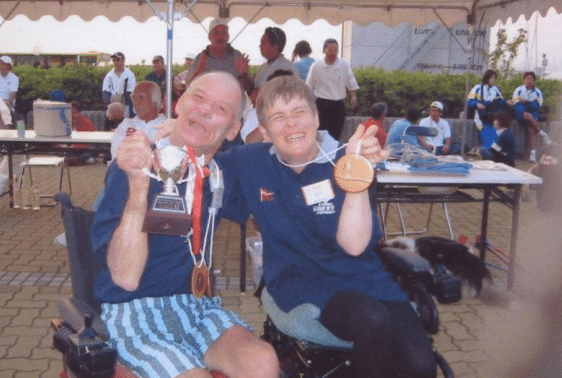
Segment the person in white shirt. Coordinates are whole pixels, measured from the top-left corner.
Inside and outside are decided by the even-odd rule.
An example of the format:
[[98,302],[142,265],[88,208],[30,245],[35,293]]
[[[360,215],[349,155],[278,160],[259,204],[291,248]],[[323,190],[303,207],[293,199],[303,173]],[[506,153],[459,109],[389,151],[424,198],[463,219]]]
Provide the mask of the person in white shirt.
[[126,116],[134,116],[130,99],[131,94],[136,85],[136,78],[132,71],[125,66],[125,55],[121,52],[117,52],[111,56],[111,57],[115,67],[107,73],[103,80],[102,89],[102,98],[104,102],[108,104],[112,102],[121,102],[127,107],[129,107],[128,112],[126,110]]
[[327,39],[323,44],[324,59],[315,61],[311,66],[306,80],[306,84],[313,89],[316,100],[320,122],[320,130],[328,130],[331,135],[334,139],[339,140],[342,133],[345,120],[346,112],[344,100],[349,93],[351,107],[355,108],[357,104],[356,92],[359,88],[355,77],[350,65],[338,56],[339,47],[338,42],[334,39]]
[[438,132],[437,136],[431,137],[418,137],[418,141],[421,146],[434,153],[437,155],[459,154],[460,150],[459,146],[455,144],[452,144],[450,124],[445,120],[441,118],[444,107],[442,103],[438,101],[435,101],[431,103],[429,111],[430,112],[430,116],[421,120],[419,126],[436,128]]
[[155,137],[158,131],[154,127],[165,122],[167,117],[159,112],[162,101],[161,90],[157,83],[150,81],[142,81],[137,84],[132,93],[132,102],[136,115],[134,118],[125,118],[117,128],[112,138],[111,147],[112,158],[114,159],[119,145],[127,134],[127,129],[132,128],[144,131],[149,138]]
[[9,56],[3,55],[5,56],[0,57],[0,97],[4,102],[12,114],[14,113],[15,102],[16,100],[16,94],[18,90],[19,86],[19,78],[11,71],[13,64],[12,60]]

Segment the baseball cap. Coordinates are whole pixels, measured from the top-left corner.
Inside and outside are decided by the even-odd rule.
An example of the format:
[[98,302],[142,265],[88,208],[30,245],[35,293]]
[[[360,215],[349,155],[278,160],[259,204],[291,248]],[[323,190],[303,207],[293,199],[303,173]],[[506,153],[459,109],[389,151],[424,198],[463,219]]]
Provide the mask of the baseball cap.
[[442,103],[438,101],[435,101],[431,103],[430,107],[434,107],[439,109],[439,110],[443,111],[444,107]]
[[114,58],[119,58],[124,60],[125,58],[123,53],[121,52],[117,52],[111,55],[112,60]]
[[220,25],[223,25],[227,27],[228,29],[228,21],[230,21],[226,18],[216,18],[212,21],[211,22],[209,28],[209,33],[211,33],[214,29],[216,27]]
[[13,65],[12,59],[8,56],[4,55],[5,56],[0,57],[0,61],[4,61],[3,62],[10,65],[10,66],[14,66]]
[[156,61],[164,61],[164,59],[161,55],[158,55],[154,56],[152,60],[153,62]]

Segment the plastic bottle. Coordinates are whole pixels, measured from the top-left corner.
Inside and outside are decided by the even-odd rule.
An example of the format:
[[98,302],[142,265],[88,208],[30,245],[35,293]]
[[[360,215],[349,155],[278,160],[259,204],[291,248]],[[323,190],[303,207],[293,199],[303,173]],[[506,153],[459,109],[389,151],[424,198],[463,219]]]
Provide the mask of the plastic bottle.
[[24,209],[29,209],[30,207],[30,192],[29,188],[26,184],[25,179],[26,178],[22,177],[21,198],[21,208]]
[[23,119],[20,119],[16,121],[17,135],[18,138],[24,138],[25,136],[25,123]]
[[20,189],[18,176],[14,176],[13,191],[13,208],[19,209],[21,206],[21,189]]
[[31,187],[31,192],[30,196],[32,209],[35,210],[40,210],[40,194],[38,190],[34,187]]

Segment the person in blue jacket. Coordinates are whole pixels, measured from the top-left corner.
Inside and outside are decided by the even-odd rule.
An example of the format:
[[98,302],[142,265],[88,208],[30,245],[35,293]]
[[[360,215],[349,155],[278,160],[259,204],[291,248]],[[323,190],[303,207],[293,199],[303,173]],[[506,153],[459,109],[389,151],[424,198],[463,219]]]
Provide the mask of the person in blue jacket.
[[544,130],[541,130],[538,124],[539,111],[543,102],[543,95],[540,89],[535,86],[536,76],[534,72],[530,71],[524,73],[523,80],[524,84],[516,88],[513,94],[512,103],[515,118],[520,124],[524,126],[527,132],[527,145],[529,153],[529,162],[537,162],[536,138],[536,134],[540,135],[546,145],[551,144],[551,140]]
[[503,97],[500,90],[496,85],[497,77],[497,73],[493,70],[487,70],[484,74],[481,82],[473,87],[468,96],[468,109],[476,111],[479,119],[476,126],[480,129],[480,142],[483,147],[488,148],[497,140],[497,134],[493,124],[493,115],[496,111],[503,110],[507,107],[507,102]]
[[494,144],[487,149],[483,147],[481,148],[480,153],[483,159],[488,160],[492,160],[496,162],[500,162],[510,166],[515,167],[516,149],[516,140],[514,134],[509,129],[512,119],[510,113],[507,111],[499,111],[494,114],[494,126],[497,130],[498,137]]
[[371,127],[365,132],[361,124],[345,148],[325,131],[319,131],[319,118],[313,93],[300,79],[290,76],[283,76],[270,81],[261,88],[256,107],[261,130],[266,143],[251,144],[229,151],[225,170],[231,171],[236,179],[241,202],[240,213],[247,216],[251,213],[257,222],[263,239],[263,276],[269,292],[279,308],[286,312],[303,303],[312,303],[321,309],[320,322],[340,339],[353,341],[353,366],[361,377],[435,377],[435,360],[427,334],[406,295],[385,269],[375,248],[381,234],[376,212],[371,209],[368,189],[358,193],[346,193],[336,185],[333,177],[334,163],[345,154],[355,154],[361,139],[360,154],[374,164],[385,157],[375,136],[378,127]]

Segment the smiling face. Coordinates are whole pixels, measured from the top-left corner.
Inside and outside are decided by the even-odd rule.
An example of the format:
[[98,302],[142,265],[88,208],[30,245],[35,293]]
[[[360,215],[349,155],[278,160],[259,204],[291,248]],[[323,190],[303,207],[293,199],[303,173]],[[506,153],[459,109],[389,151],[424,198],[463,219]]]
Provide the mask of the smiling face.
[[176,109],[178,116],[177,124],[170,137],[173,144],[178,146],[191,145],[198,156],[205,153],[206,159],[212,158],[223,142],[225,138],[231,140],[236,136],[241,125],[240,118],[240,107],[243,99],[242,92],[238,83],[232,75],[224,73],[215,72],[203,75],[196,79],[182,96],[178,102]]
[[315,158],[318,152],[318,147],[316,141],[317,132],[319,125],[318,115],[302,97],[295,97],[288,101],[280,98],[273,102],[273,105],[265,109],[264,125],[260,124],[260,130],[263,135],[265,140],[273,143],[284,161],[290,164],[300,164],[305,163]]

